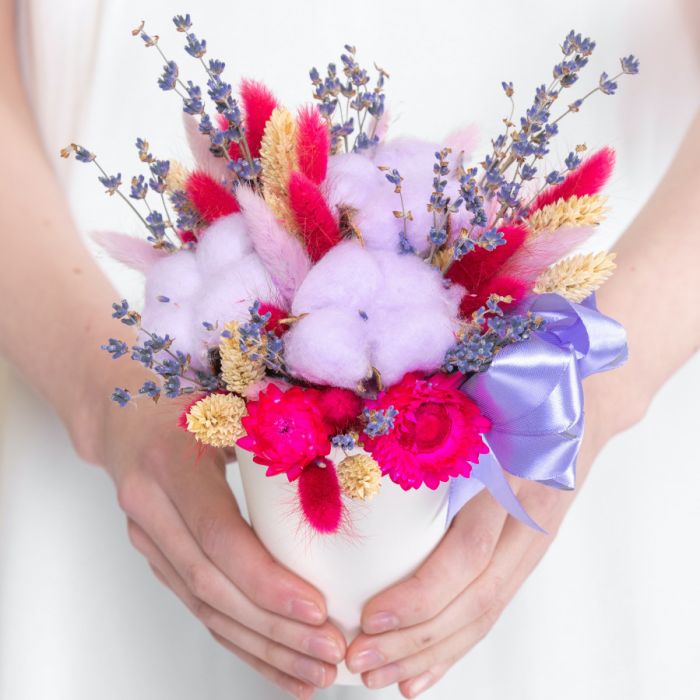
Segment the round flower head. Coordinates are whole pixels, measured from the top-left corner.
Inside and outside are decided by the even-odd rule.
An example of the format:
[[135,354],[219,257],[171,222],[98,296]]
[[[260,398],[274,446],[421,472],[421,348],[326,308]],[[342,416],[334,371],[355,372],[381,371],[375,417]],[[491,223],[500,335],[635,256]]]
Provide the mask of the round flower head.
[[226,336],[222,336],[219,348],[221,364],[221,375],[227,389],[233,393],[244,394],[248,387],[263,378],[265,374],[265,366],[261,354],[264,350],[264,346],[257,348],[251,348],[244,352],[241,346],[241,339],[238,322],[232,322],[225,325]]
[[[368,409],[385,410],[392,407],[397,411],[393,428],[386,433],[372,438],[364,437],[363,444],[380,465],[381,471],[404,489],[417,488],[424,484],[433,490],[453,476],[470,476],[471,463],[478,461],[480,455],[489,452],[481,434],[491,429],[490,421],[481,415],[476,404],[456,388],[454,376],[438,374],[426,379],[415,373],[406,375],[399,383],[382,392],[376,400],[367,403]],[[463,381],[463,377],[457,375],[457,381]]]
[[195,435],[200,442],[216,447],[228,447],[233,445],[244,433],[241,421],[246,411],[245,402],[239,397],[228,394],[216,393],[202,398],[190,407],[186,415],[187,430]]
[[358,454],[345,457],[337,466],[337,475],[342,489],[345,494],[354,499],[370,500],[379,492],[381,485],[381,472],[378,464],[370,455]]
[[326,456],[330,451],[329,428],[317,403],[315,392],[308,392],[299,387],[294,387],[284,392],[271,383],[259,396],[257,400],[249,401],[247,405],[248,414],[244,419],[243,424],[247,434],[237,441],[237,445],[252,452],[254,456],[254,462],[268,467],[266,474],[271,476],[285,472],[290,482],[296,479],[305,467],[317,458]]

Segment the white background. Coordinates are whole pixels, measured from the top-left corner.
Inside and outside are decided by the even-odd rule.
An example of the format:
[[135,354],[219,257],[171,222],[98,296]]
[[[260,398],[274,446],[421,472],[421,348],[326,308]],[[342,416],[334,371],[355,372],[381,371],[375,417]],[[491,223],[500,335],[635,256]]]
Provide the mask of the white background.
[[[609,143],[617,149],[619,166],[609,189],[614,212],[601,231],[600,246],[608,245],[623,231],[666,167],[699,100],[697,25],[690,14],[697,1],[483,2],[377,2],[329,3],[321,2],[198,3],[189,8],[213,53],[228,61],[229,74],[263,79],[287,105],[298,105],[308,94],[307,69],[336,57],[345,41],[357,44],[361,62],[375,60],[392,74],[387,91],[394,122],[391,132],[438,139],[455,127],[476,121],[490,134],[506,107],[499,88],[501,79],[515,80],[521,106],[557,59],[557,45],[572,26],[599,40],[590,80],[602,69],[615,70],[617,56],[634,51],[642,58],[642,75],[622,83],[619,97],[603,97],[569,124],[561,138],[559,156],[584,139],[591,147]],[[548,555],[488,638],[428,697],[489,699],[620,698],[700,698],[700,601],[700,559],[698,555],[700,468],[698,445],[700,361],[697,357],[663,388],[642,423],[606,447]],[[6,382],[0,445],[0,692],[1,700],[253,698],[277,697],[215,645],[172,597],[162,589],[129,546],[110,483],[103,473],[77,462],[53,414],[11,375]],[[134,162],[134,136],[147,135],[157,155],[187,159],[174,96],[161,94],[154,83],[160,62],[128,35],[142,15],[182,65],[191,68],[169,23],[170,2],[35,2],[25,5],[28,79],[50,158],[68,141],[79,140],[98,152],[109,168],[127,173]],[[126,213],[104,197],[89,171],[55,161],[80,227],[138,230]],[[137,298],[137,279],[105,263],[120,289]],[[674,340],[672,309],[666,319],[649,318]],[[697,290],[677,290],[676,303],[697,303]]]

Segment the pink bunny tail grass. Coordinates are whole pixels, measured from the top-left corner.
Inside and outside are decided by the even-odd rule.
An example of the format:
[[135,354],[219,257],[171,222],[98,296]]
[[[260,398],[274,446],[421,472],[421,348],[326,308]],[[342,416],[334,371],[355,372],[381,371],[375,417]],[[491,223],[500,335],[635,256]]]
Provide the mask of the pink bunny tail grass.
[[315,462],[305,467],[298,479],[299,501],[303,513],[310,526],[319,533],[330,534],[338,531],[341,525],[343,511],[341,491],[334,465],[329,459],[318,460],[321,466]]
[[311,260],[316,262],[341,240],[341,236],[337,220],[331,211],[319,187],[303,173],[295,171],[290,176],[288,186],[289,200],[293,215],[301,233]]
[[322,117],[316,105],[309,105],[300,108],[297,120],[297,158],[299,170],[315,184],[319,184],[325,179],[330,151],[330,131],[327,123]]
[[197,168],[208,173],[217,180],[230,180],[231,174],[226,167],[228,159],[215,157],[209,150],[211,143],[209,137],[199,131],[198,120],[192,115],[183,113],[183,123],[189,147],[195,161]]
[[289,304],[311,267],[311,261],[299,239],[284,229],[264,200],[247,187],[239,186],[237,195],[253,246],[283,299]]
[[91,238],[113,259],[127,266],[144,274],[148,272],[152,265],[168,255],[165,251],[156,249],[145,240],[121,233],[109,231],[97,231],[90,234]]
[[579,197],[598,193],[604,186],[608,180],[613,170],[615,162],[615,153],[612,148],[604,147],[584,159],[580,166],[571,172],[562,183],[544,190],[537,198],[530,210],[535,211],[560,199],[568,199],[574,195]]
[[463,286],[470,292],[475,292],[498,272],[523,244],[527,236],[527,230],[524,226],[516,225],[501,226],[500,229],[506,242],[502,245],[498,246],[492,251],[477,248],[452,264],[447,274],[449,279]]
[[499,271],[499,275],[514,277],[532,286],[541,272],[587,240],[595,230],[595,227],[581,227],[564,227],[551,231],[545,231],[527,240],[513,255]]
[[278,105],[277,100],[268,88],[260,82],[249,79],[244,79],[241,84],[240,95],[245,115],[246,138],[252,157],[259,157],[261,144],[266,125],[273,111]]
[[449,147],[452,151],[450,159],[454,167],[459,165],[464,161],[470,159],[478,142],[479,129],[474,123],[467,126],[452,132],[445,139],[445,146]]
[[195,171],[188,176],[185,187],[187,195],[197,211],[205,222],[209,224],[224,216],[238,212],[240,208],[234,195],[223,185],[203,171]]
[[[239,92],[243,108],[246,139],[252,158],[259,157],[261,144],[266,124],[278,103],[271,91],[263,84],[257,81],[243,78]],[[245,156],[238,143],[232,142],[229,147],[229,155],[232,160],[237,160]],[[223,130],[228,129],[228,123],[223,114],[217,116],[219,127]]]
[[[485,305],[490,296],[494,294],[504,297],[509,296],[513,298],[511,304],[515,304],[521,300],[529,290],[531,285],[524,281],[516,278],[503,275],[496,275],[480,287],[475,293],[466,294],[462,299],[460,305],[460,312],[464,318],[470,318],[473,312]],[[501,301],[500,306],[506,309],[510,304]]]

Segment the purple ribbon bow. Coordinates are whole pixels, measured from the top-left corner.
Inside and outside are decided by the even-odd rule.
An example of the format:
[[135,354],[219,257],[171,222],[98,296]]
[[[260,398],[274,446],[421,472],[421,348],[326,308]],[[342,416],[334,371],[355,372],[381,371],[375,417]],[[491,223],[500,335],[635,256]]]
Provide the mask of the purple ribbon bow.
[[528,340],[504,347],[495,357],[488,369],[471,377],[460,387],[479,407],[482,413],[492,421],[492,429],[483,436],[490,449],[473,467],[469,478],[456,477],[450,483],[447,524],[468,500],[485,487],[510,514],[537,530],[543,531],[526,512],[511,489],[504,472],[560,489],[573,489],[575,485],[575,465],[583,433],[583,399],[582,380],[591,374],[616,368],[627,360],[626,336],[623,326],[597,311],[593,294],[580,304],[570,302],[555,293],[529,296],[519,308],[519,312],[531,311],[545,320],[543,330],[534,332]]

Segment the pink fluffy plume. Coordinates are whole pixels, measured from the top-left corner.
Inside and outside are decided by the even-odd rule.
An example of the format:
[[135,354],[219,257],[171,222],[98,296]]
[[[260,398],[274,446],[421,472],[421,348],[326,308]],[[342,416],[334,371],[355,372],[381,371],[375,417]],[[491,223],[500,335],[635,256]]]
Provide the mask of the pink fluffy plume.
[[255,250],[267,270],[282,298],[289,304],[311,267],[311,262],[301,242],[284,228],[276,218],[264,200],[249,188],[240,185],[237,191],[237,196],[242,208],[248,234]]

